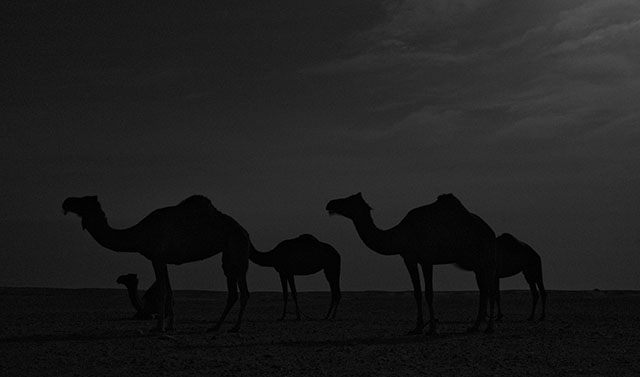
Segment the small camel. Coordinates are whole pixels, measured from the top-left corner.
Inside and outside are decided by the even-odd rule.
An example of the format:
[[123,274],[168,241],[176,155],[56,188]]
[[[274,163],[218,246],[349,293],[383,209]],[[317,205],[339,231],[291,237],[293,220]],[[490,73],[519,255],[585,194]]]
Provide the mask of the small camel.
[[436,323],[433,307],[433,285],[432,280],[433,264],[455,264],[461,268],[474,271],[480,294],[478,315],[474,325],[468,331],[476,331],[485,317],[488,299],[491,314],[485,332],[493,332],[493,313],[496,288],[494,279],[496,268],[495,233],[480,217],[469,212],[453,194],[440,195],[436,202],[412,210],[395,226],[386,230],[377,229],[371,216],[371,208],[362,197],[361,192],[345,198],[332,200],[325,206],[330,215],[338,214],[352,220],[359,236],[368,248],[382,255],[400,255],[403,259],[412,281],[417,311],[416,327],[408,334],[418,334],[422,332],[424,325],[418,264],[422,267],[425,283],[425,296],[429,311],[429,332],[436,332]]
[[[138,291],[138,285],[139,281],[136,274],[129,273],[118,277],[116,281],[117,283],[125,285],[127,289],[129,298],[136,312],[132,319],[137,320],[147,320],[155,318],[158,313],[160,294],[160,290],[156,281],[149,287],[141,298]],[[174,303],[168,301],[165,305],[165,316],[170,317]]]
[[[546,291],[543,282],[542,275],[541,258],[535,250],[525,243],[519,240],[509,233],[505,233],[496,238],[497,266],[497,272],[496,285],[498,289],[496,296],[497,310],[497,320],[503,318],[500,302],[499,279],[513,276],[522,272],[526,280],[529,285],[532,297],[532,307],[530,316],[528,318],[530,321],[534,319],[537,301],[539,296],[541,297],[542,311],[540,320],[545,320],[546,304]],[[540,292],[539,295],[536,288],[536,284]]]
[[96,241],[105,248],[118,252],[139,253],[152,262],[159,292],[157,324],[153,331],[173,330],[174,322],[173,310],[169,310],[165,328],[166,302],[173,302],[173,295],[169,280],[167,264],[177,265],[202,260],[222,252],[222,267],[226,277],[228,294],[226,305],[220,318],[210,331],[218,330],[230,310],[238,299],[238,288],[240,292],[240,308],[237,321],[230,331],[238,332],[249,295],[246,279],[250,241],[248,233],[231,217],[217,210],[205,196],[195,195],[184,200],[177,205],[158,209],[152,212],[132,227],[120,230],[111,228],[96,196],[72,197],[65,199],[62,205],[63,213],[71,212],[76,214],[81,218],[82,228],[87,230]]
[[296,308],[296,318],[300,321],[300,315],[294,278],[295,275],[309,275],[323,270],[331,291],[331,303],[325,319],[335,318],[338,304],[341,298],[340,285],[340,267],[341,259],[339,253],[330,245],[320,241],[310,234],[303,234],[296,238],[280,242],[273,250],[266,252],[261,252],[252,247],[249,256],[251,261],[261,266],[274,267],[279,274],[282,287],[284,304],[282,316],[278,320],[285,320],[288,297],[287,283],[288,281]]

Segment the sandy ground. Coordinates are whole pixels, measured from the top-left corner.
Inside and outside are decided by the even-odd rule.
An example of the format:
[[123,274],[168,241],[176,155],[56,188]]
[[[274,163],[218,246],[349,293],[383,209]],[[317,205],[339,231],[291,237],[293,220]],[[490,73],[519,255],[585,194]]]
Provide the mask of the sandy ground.
[[0,376],[188,376],[205,375],[228,376],[405,376],[409,375],[452,376],[574,376],[623,376],[640,375],[640,292],[571,292],[549,291],[548,318],[543,322],[526,322],[530,301],[527,291],[503,292],[504,319],[493,334],[464,333],[476,313],[477,296],[475,292],[436,293],[435,301],[437,314],[441,321],[438,335],[404,336],[414,325],[415,313],[412,293],[345,292],[336,321],[318,320],[328,308],[329,293],[300,293],[301,308],[307,316],[301,321],[275,322],[281,311],[280,293],[252,293],[240,334],[227,333],[236,311],[217,335],[204,333],[211,319],[217,318],[224,303],[226,293],[186,291],[176,291],[177,330],[169,337],[158,335],[143,335],[154,323],[126,319],[133,313],[124,290],[71,290],[20,288],[0,288]]

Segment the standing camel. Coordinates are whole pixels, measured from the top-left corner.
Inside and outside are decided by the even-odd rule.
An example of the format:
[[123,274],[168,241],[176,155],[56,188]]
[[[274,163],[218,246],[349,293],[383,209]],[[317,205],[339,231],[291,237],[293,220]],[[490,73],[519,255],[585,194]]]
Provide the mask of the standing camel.
[[418,264],[422,267],[425,283],[425,298],[428,304],[430,332],[435,332],[435,318],[433,308],[433,288],[432,279],[433,265],[454,263],[463,269],[474,271],[480,294],[480,301],[477,319],[469,331],[477,330],[485,315],[488,300],[490,304],[490,315],[486,330],[492,333],[495,290],[494,278],[496,266],[495,235],[492,229],[480,217],[467,211],[460,201],[452,194],[440,195],[436,202],[412,210],[395,226],[386,230],[377,229],[371,216],[371,208],[365,201],[360,193],[345,198],[332,200],[327,204],[326,209],[330,214],[339,214],[352,220],[358,234],[367,247],[381,255],[400,255],[403,259],[412,282],[417,310],[417,319],[415,328],[409,334],[420,334],[424,326],[421,293],[421,288]]
[[76,214],[82,219],[82,228],[87,230],[96,241],[105,248],[118,252],[139,253],[151,261],[159,289],[157,325],[153,330],[162,332],[166,329],[173,329],[174,321],[173,310],[169,311],[167,325],[165,328],[165,310],[166,302],[172,302],[173,296],[167,269],[167,264],[177,265],[202,260],[222,252],[222,266],[227,282],[228,296],[226,305],[219,320],[210,330],[218,330],[230,310],[238,298],[238,288],[240,292],[240,309],[236,323],[230,331],[237,332],[240,328],[242,317],[249,295],[246,280],[250,242],[248,234],[233,218],[217,210],[205,196],[196,195],[188,198],[177,205],[158,209],[152,212],[131,228],[117,230],[111,228],[96,196],[89,196],[77,198],[71,197],[66,199],[62,206],[64,213],[71,212]]
[[[137,313],[133,316],[133,320],[146,320],[154,318],[158,313],[160,294],[159,286],[156,281],[149,287],[141,298],[138,291],[138,284],[139,282],[136,274],[128,274],[119,276],[116,282],[125,285],[130,300]],[[165,316],[169,317],[171,314],[173,305],[173,301],[165,303]]]
[[340,265],[341,259],[339,254],[331,245],[321,242],[310,234],[303,234],[296,238],[280,242],[273,250],[266,252],[261,252],[252,247],[249,256],[251,261],[261,266],[274,267],[279,274],[282,287],[284,304],[282,316],[278,320],[284,320],[288,301],[287,284],[288,281],[296,308],[296,318],[300,321],[300,315],[294,278],[295,275],[309,275],[323,270],[331,291],[331,303],[325,319],[335,318],[338,304],[341,298],[339,282],[340,278]]
[[499,279],[514,276],[522,271],[526,280],[529,285],[532,297],[532,307],[530,316],[528,318],[530,321],[534,319],[536,306],[539,296],[536,285],[540,292],[542,307],[542,312],[540,320],[545,320],[546,304],[546,291],[544,287],[542,276],[541,258],[534,249],[525,243],[518,240],[512,234],[505,233],[496,238],[497,268],[496,284],[497,290],[496,294],[497,312],[498,310],[497,319],[501,319],[503,315],[501,311],[499,285]]

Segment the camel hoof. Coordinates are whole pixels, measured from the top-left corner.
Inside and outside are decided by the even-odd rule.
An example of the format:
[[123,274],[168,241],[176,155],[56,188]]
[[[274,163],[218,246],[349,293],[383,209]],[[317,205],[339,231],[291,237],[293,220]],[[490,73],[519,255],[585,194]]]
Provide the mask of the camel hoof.
[[281,318],[278,318],[275,320],[280,322],[285,320],[285,318],[283,317],[279,317]]
[[230,333],[238,333],[240,329],[240,327],[239,326],[235,326],[228,331]]
[[495,332],[494,328],[492,327],[487,327],[485,331],[485,334],[491,334]]
[[165,331],[165,329],[160,327],[154,327],[149,330],[149,333],[164,333]]
[[540,317],[539,320],[540,321],[544,321],[545,320],[545,316],[544,315]]
[[216,326],[218,325],[211,327],[206,330],[206,333],[216,332],[218,331],[220,326]]
[[535,317],[531,316],[527,318],[527,321],[532,321],[535,319],[533,318]]
[[422,333],[422,326],[418,327],[420,328],[416,328],[408,332],[407,335],[421,335]]

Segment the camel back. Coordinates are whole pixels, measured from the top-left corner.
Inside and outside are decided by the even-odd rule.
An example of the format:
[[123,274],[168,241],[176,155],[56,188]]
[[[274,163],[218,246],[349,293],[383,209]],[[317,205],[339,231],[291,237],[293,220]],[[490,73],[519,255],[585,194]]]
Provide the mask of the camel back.
[[202,195],[194,195],[185,199],[178,204],[178,206],[186,208],[195,210],[200,209],[212,209],[217,210],[208,198]]

